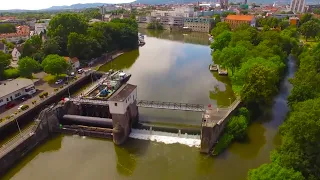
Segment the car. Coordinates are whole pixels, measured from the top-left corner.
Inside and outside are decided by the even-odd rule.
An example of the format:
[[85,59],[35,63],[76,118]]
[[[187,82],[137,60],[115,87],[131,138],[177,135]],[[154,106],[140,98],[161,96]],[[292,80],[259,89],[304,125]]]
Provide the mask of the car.
[[20,105],[18,108],[18,110],[22,110],[20,109],[25,105]]
[[14,107],[16,105],[13,103],[8,103],[5,107],[6,109],[10,109]]
[[61,79],[58,80],[54,83],[57,85],[62,83],[64,81]]
[[78,69],[77,73],[78,71],[78,74],[82,74],[84,72],[83,69]]
[[71,76],[75,76],[75,72],[71,72],[70,75]]

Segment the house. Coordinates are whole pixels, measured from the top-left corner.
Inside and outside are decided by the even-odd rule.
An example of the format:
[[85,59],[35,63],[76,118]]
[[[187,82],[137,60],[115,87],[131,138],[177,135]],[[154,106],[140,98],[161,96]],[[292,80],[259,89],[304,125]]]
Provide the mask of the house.
[[2,106],[22,96],[27,95],[32,95],[37,92],[36,91],[33,81],[29,79],[22,78],[18,78],[10,81],[4,81],[0,82],[0,106]]
[[291,17],[290,16],[289,21],[290,26],[296,26],[296,28],[299,24],[300,19],[297,17]]
[[1,42],[0,43],[0,51],[5,52],[3,53],[7,53],[7,48],[5,44]]
[[67,62],[68,63],[71,65],[73,70],[79,69],[80,67],[80,62],[78,58],[76,57],[71,58],[69,57],[64,57],[64,58]]
[[228,15],[225,20],[225,22],[229,24],[232,29],[236,28],[237,27],[242,24],[247,24],[253,27],[255,27],[256,23],[256,20],[254,16],[252,15]]
[[14,48],[11,53],[12,55],[12,61],[18,62],[21,55],[20,51],[16,48]]
[[8,42],[17,43],[21,40],[26,41],[28,38],[29,40],[30,34],[30,28],[27,26],[17,26],[16,29],[16,33],[10,33],[0,34],[0,40],[2,39],[6,39]]

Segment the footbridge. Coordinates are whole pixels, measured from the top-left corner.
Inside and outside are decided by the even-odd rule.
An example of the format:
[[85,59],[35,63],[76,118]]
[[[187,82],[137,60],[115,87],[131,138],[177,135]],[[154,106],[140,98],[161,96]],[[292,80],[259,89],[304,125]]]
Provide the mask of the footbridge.
[[201,104],[196,104],[182,103],[170,102],[152,101],[141,100],[136,102],[138,107],[149,108],[161,109],[174,110],[189,111],[200,112],[204,112],[205,110],[205,106]]

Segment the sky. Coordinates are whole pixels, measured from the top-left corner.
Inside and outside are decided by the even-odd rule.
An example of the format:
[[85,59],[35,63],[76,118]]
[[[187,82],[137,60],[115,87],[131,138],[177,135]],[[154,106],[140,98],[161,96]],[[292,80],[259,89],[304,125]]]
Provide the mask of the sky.
[[17,0],[13,1],[7,0],[0,0],[0,1],[4,1],[0,3],[0,10],[18,9],[35,10],[43,9],[48,8],[52,6],[56,6],[69,5],[80,3],[97,3],[95,2],[102,3],[126,3],[134,1],[132,0]]

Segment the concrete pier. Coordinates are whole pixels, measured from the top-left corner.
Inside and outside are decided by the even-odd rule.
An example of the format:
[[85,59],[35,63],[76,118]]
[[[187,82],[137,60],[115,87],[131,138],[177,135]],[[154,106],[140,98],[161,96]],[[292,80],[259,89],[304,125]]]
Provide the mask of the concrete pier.
[[240,103],[240,99],[237,99],[237,100],[227,108],[210,108],[204,112],[202,116],[201,135],[201,141],[200,152],[203,153],[209,153],[210,151],[214,146],[218,140],[226,125],[230,117],[234,111],[238,106]]

